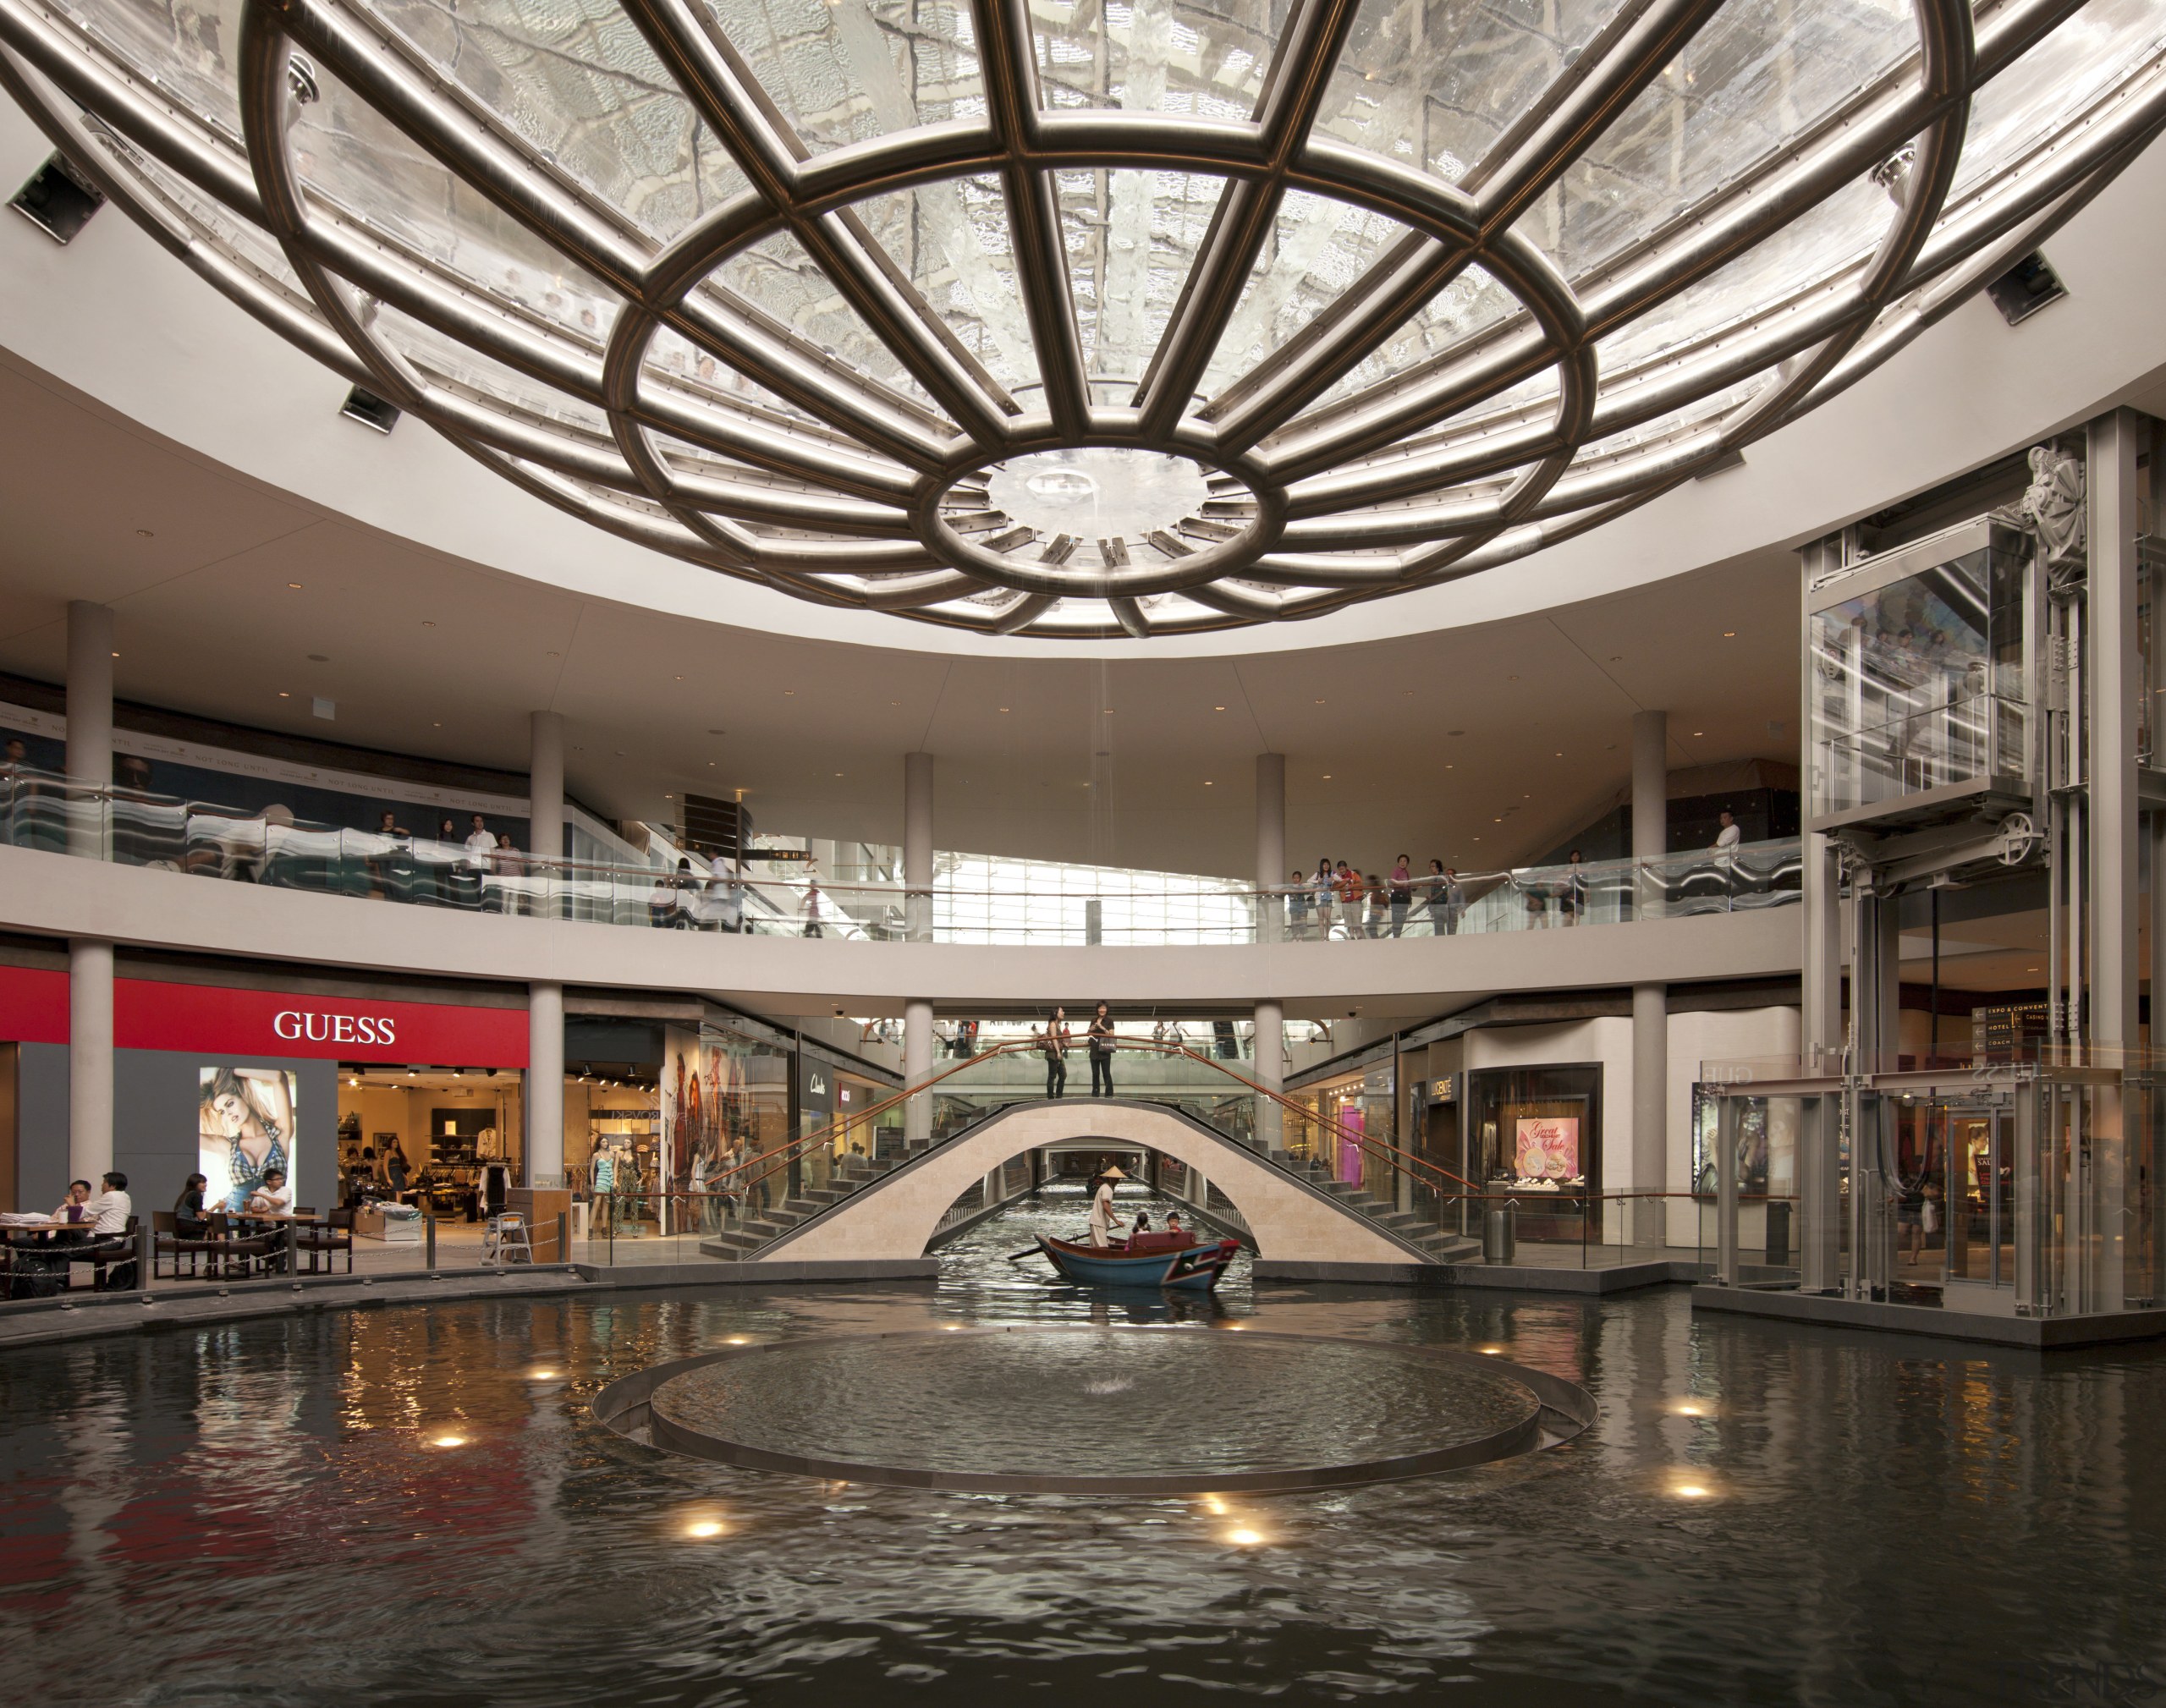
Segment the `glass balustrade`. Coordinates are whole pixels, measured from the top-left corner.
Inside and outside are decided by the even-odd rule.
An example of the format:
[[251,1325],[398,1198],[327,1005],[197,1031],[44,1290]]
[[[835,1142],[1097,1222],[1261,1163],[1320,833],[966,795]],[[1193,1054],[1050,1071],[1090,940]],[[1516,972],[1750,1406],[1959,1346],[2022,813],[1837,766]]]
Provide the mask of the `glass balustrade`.
[[1058,866],[1018,864],[1013,883],[958,883],[954,874],[916,892],[892,881],[843,882],[812,875],[773,877],[660,866],[547,859],[514,849],[308,821],[278,809],[256,812],[121,789],[83,790],[50,773],[0,770],[0,844],[278,888],[475,913],[661,929],[835,940],[1046,947],[1145,947],[1361,942],[1568,928],[1785,905],[1800,899],[1800,844],[1793,838],[1637,861],[1615,860],[1415,877],[1408,884],[1245,890],[1220,880],[1157,874],[1099,875],[1087,892]]

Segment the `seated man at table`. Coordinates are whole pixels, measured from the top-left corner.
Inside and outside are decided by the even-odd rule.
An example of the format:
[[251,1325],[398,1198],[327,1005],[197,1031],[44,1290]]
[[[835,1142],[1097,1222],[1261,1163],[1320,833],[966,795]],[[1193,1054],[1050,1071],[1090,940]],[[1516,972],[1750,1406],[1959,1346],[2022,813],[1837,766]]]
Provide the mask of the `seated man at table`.
[[86,1219],[86,1206],[93,1195],[90,1181],[78,1179],[70,1184],[67,1197],[52,1212],[51,1219],[54,1222],[80,1222]]
[[84,1217],[91,1222],[93,1236],[116,1236],[124,1233],[132,1211],[132,1200],[127,1190],[127,1177],[116,1170],[103,1175],[102,1193],[84,1206]]
[[293,1195],[283,1171],[274,1168],[267,1171],[260,1184],[246,1200],[245,1213],[259,1216],[283,1216],[290,1214],[293,1207]]

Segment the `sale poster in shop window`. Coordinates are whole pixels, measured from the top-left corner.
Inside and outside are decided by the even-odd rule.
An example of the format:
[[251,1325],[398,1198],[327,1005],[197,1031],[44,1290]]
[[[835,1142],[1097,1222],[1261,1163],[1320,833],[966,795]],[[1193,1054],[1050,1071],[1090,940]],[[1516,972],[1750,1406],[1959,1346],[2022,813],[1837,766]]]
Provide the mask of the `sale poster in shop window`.
[[1522,1117],[1516,1121],[1515,1140],[1516,1176],[1520,1179],[1538,1178],[1568,1180],[1579,1176],[1579,1119],[1575,1117]]
[[199,1069],[199,1169],[206,1178],[204,1200],[206,1208],[238,1213],[272,1170],[282,1173],[289,1187],[294,1178],[298,1075],[291,1070],[206,1066]]

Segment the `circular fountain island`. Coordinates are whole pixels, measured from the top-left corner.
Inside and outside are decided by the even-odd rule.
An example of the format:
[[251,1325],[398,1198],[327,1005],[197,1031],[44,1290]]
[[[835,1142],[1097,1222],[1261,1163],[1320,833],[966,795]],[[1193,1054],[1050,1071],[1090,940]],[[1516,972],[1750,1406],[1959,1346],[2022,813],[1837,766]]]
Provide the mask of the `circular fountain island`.
[[1235,1327],[1032,1326],[934,1329],[745,1345],[657,1366],[611,1385],[594,1402],[602,1422],[661,1449],[744,1467],[859,1482],[962,1491],[1157,1495],[1316,1488],[1424,1475],[1500,1460],[1562,1443],[1592,1423],[1594,1402],[1573,1383],[1490,1356],[1454,1349]]

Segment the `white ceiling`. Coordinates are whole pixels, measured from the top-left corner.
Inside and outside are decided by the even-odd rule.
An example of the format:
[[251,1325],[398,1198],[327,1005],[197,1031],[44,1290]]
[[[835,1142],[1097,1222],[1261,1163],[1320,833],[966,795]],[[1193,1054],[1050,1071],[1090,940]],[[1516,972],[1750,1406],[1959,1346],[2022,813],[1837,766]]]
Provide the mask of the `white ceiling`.
[[[666,795],[742,788],[765,829],[898,841],[902,753],[920,746],[937,755],[939,844],[981,851],[1242,874],[1253,859],[1253,755],[1271,750],[1289,755],[1289,858],[1345,857],[1366,865],[1404,849],[1472,866],[1526,854],[1571,832],[1628,777],[1630,716],[1646,706],[1671,709],[1673,766],[1794,754],[1793,561],[1777,552],[1551,614],[1388,640],[1244,659],[948,657],[815,639],[822,612],[804,607],[805,634],[767,635],[583,597],[432,552],[297,501],[151,433],[19,360],[0,353],[0,448],[14,477],[0,489],[0,667],[56,683],[64,675],[66,601],[87,597],[114,607],[122,697],[275,731],[522,770],[530,708],[567,716],[574,791],[613,816],[668,816]],[[316,695],[338,702],[335,723],[310,715]]]

